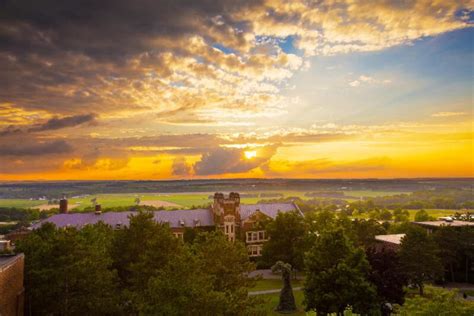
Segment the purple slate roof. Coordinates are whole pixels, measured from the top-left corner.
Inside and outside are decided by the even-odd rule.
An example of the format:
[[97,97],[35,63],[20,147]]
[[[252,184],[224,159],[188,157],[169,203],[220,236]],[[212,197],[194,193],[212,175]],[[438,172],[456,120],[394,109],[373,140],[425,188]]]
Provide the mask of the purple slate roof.
[[[79,228],[89,224],[93,225],[100,222],[103,222],[113,227],[129,225],[129,215],[138,213],[130,211],[128,212],[108,212],[97,214],[92,212],[88,213],[79,213],[57,214],[32,225],[32,229],[37,229],[44,223],[48,222],[53,223],[58,227],[62,227],[73,226]],[[194,210],[154,211],[154,219],[158,222],[168,222],[171,228],[203,226],[215,226],[212,211],[208,209],[196,209]],[[241,219],[244,220],[253,214],[258,210],[264,214],[274,219],[278,214],[278,212],[286,212],[295,211],[300,212],[297,206],[293,203],[270,203],[268,204],[253,204],[251,205],[241,204]],[[181,221],[184,221],[184,225],[181,225]]]
[[288,212],[295,211],[299,212],[299,210],[294,203],[263,203],[261,204],[250,204],[252,205],[241,204],[240,209],[241,207],[241,220],[245,220],[252,215],[258,210],[264,214],[274,219],[278,214],[280,212]]
[[[58,214],[52,216],[37,223],[32,226],[33,229],[39,228],[43,223],[49,222],[53,223],[58,227],[74,226],[79,228],[89,224],[95,224],[101,221],[115,228],[117,225],[128,226],[129,222],[129,215],[138,213],[129,211],[130,212],[107,212],[99,214],[91,213],[80,213]],[[184,226],[188,227],[192,227],[196,226],[195,220],[199,221],[199,226],[213,226],[214,224],[212,213],[209,209],[196,209],[194,210],[160,211],[154,211],[154,219],[158,222],[168,222],[171,228],[178,227],[182,227],[179,221],[184,221]]]

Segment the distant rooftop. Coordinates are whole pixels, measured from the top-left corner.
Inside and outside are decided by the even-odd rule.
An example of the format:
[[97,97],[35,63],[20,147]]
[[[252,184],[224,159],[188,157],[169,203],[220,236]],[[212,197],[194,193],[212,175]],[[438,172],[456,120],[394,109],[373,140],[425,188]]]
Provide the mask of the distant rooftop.
[[[83,213],[76,213],[56,214],[50,217],[32,225],[32,229],[36,229],[46,222],[54,223],[57,227],[63,227],[72,226],[80,228],[86,225],[91,225],[102,222],[113,227],[124,226],[129,226],[129,216],[138,213],[130,210],[126,212],[106,212],[98,214],[93,212]],[[208,209],[196,209],[192,210],[153,211],[155,221],[164,223],[168,223],[171,228],[205,226],[215,226],[212,210]],[[269,203],[267,204],[255,204],[251,205],[241,204],[241,219],[244,220],[253,214],[258,210],[269,217],[274,218],[281,212],[300,211],[294,203]]]
[[466,226],[474,226],[474,222],[462,221],[456,220],[450,221],[452,222],[442,220],[436,220],[438,221],[433,221],[413,222],[420,225],[434,227],[449,226],[459,227]]
[[[125,212],[108,212],[97,214],[93,212],[83,213],[78,213],[56,214],[33,225],[33,229],[39,228],[43,224],[47,222],[53,223],[58,227],[63,227],[72,226],[80,228],[86,225],[93,225],[102,222],[113,227],[122,226],[128,226],[130,219],[129,220],[130,215],[138,214],[138,212],[129,211]],[[168,223],[173,228],[185,226],[187,227],[202,226],[213,226],[214,224],[212,213],[206,209],[196,209],[192,210],[160,211],[154,211],[154,218],[157,222]],[[180,224],[184,222],[184,226]]]
[[387,235],[376,235],[375,238],[378,241],[380,241],[394,244],[399,245],[401,244],[401,240],[404,236],[405,238],[405,234],[391,234]]
[[241,219],[244,220],[254,214],[257,210],[268,216],[275,219],[279,212],[283,212],[300,211],[294,203],[261,203],[259,204],[241,204],[240,209]]

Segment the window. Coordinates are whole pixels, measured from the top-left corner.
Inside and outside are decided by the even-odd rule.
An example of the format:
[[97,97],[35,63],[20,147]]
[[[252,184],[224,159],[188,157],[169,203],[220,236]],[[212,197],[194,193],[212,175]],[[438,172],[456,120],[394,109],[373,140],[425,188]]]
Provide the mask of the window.
[[258,242],[262,242],[268,240],[267,236],[265,231],[261,230],[262,231],[250,231],[246,232],[246,242],[249,243]]
[[227,235],[229,232],[229,226],[227,225],[225,225],[225,231]]
[[234,226],[232,225],[230,225],[230,232],[233,233],[234,231]]
[[184,233],[182,232],[174,232],[173,235],[177,238],[181,239],[182,241],[184,238]]

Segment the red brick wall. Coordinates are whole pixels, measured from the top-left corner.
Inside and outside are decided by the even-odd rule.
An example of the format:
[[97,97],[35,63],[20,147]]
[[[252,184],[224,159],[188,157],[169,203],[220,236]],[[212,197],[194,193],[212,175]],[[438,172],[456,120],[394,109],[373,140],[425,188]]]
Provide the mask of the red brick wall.
[[14,316],[23,315],[24,287],[23,289],[24,267],[24,257],[23,253],[11,258],[12,260],[0,265],[0,316]]

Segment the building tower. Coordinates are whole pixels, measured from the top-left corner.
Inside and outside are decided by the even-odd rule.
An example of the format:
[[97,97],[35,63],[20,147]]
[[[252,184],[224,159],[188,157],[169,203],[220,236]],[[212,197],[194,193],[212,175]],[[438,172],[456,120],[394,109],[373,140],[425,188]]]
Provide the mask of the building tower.
[[59,202],[59,211],[61,214],[65,214],[68,213],[68,202],[66,198],[64,196]]
[[226,199],[223,193],[215,193],[214,198],[214,202],[212,206],[213,213],[214,217],[214,221],[217,227],[223,231],[230,241],[235,241],[236,237],[240,228],[240,194],[232,191]]

